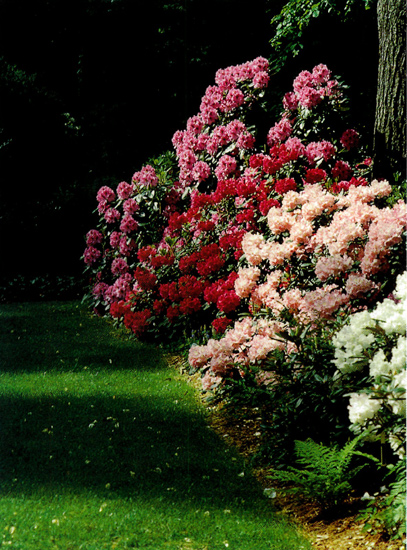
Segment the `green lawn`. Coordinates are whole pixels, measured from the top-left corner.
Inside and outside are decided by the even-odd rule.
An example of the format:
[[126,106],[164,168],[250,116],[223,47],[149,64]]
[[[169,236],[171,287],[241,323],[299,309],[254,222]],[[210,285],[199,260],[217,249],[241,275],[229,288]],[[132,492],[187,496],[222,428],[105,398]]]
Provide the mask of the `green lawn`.
[[0,546],[23,550],[91,550],[141,548],[147,550],[173,549],[215,550],[228,548],[232,550],[307,550],[312,547],[294,528],[276,514],[238,455],[224,444],[206,425],[205,412],[193,388],[173,369],[167,366],[157,350],[122,337],[105,320],[92,317],[77,303],[54,302],[1,305],[0,310],[0,462],[1,487],[0,510]]

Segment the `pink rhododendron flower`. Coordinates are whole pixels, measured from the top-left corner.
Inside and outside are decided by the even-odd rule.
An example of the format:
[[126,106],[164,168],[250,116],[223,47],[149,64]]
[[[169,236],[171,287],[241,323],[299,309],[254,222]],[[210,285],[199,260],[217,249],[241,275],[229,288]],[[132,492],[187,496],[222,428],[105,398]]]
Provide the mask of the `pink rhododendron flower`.
[[297,92],[298,100],[299,104],[307,109],[311,109],[320,103],[321,103],[325,93],[323,89],[317,89],[308,86],[304,86]]
[[121,233],[117,231],[113,231],[110,236],[109,241],[112,248],[118,248],[120,243],[120,239],[121,239],[122,235]]
[[113,223],[117,222],[120,218],[120,213],[117,209],[113,208],[107,208],[107,209],[104,213],[104,219],[105,219],[107,223]]
[[187,121],[187,130],[195,135],[196,135],[200,134],[204,127],[205,126],[201,116],[199,115],[195,115],[197,116],[190,117]]
[[193,179],[199,182],[206,180],[210,175],[211,171],[210,167],[207,163],[202,161],[198,161],[194,166],[192,171],[192,175]]
[[124,256],[130,256],[131,252],[135,248],[135,244],[133,240],[129,239],[125,236],[120,237],[119,248],[120,253]]
[[315,163],[318,159],[322,159],[326,161],[335,156],[336,150],[333,144],[324,140],[319,141],[321,142],[313,142],[309,143],[305,150],[305,154],[308,160],[311,165]]
[[123,181],[118,184],[117,191],[117,195],[119,199],[123,200],[127,199],[131,196],[134,191],[134,185],[128,183]]
[[296,110],[298,106],[298,99],[297,95],[293,92],[289,92],[285,94],[283,101],[283,106],[285,110]]
[[126,213],[123,217],[121,222],[120,225],[120,229],[123,233],[128,234],[134,231],[138,228],[138,223],[131,215]]
[[109,286],[108,284],[103,282],[99,282],[93,287],[92,292],[93,295],[104,299],[105,298],[105,294]]
[[115,281],[111,288],[112,296],[119,299],[125,299],[128,292],[130,291],[131,287],[132,278],[130,273],[124,273]]
[[227,95],[225,100],[221,106],[221,108],[224,112],[228,112],[239,107],[244,103],[245,99],[244,93],[240,89],[236,88],[228,91]]
[[86,243],[88,246],[92,246],[98,244],[100,244],[103,240],[103,236],[101,232],[93,229],[88,232],[86,236]]
[[316,84],[323,84],[328,82],[331,76],[331,72],[327,67],[327,66],[323,64],[319,64],[313,68],[312,74],[313,80]]
[[270,78],[267,72],[265,71],[260,71],[254,76],[253,81],[253,86],[255,89],[262,88],[266,87],[268,85]]
[[89,246],[85,249],[84,254],[84,261],[86,265],[91,265],[95,263],[101,256],[101,251],[92,246]]
[[111,188],[107,186],[102,186],[97,193],[97,198],[98,202],[104,202],[102,201],[110,202],[114,201],[116,197],[115,193]]
[[356,273],[350,273],[346,282],[345,288],[346,292],[350,298],[356,298],[366,294],[367,292],[378,288],[378,285],[371,280],[367,279],[365,275]]
[[312,86],[314,83],[314,78],[312,74],[308,71],[302,71],[294,80],[293,85],[294,91],[298,93],[304,87]]
[[280,122],[276,123],[269,131],[267,137],[267,143],[270,147],[283,141],[290,135],[292,131],[292,127],[290,122],[288,118],[282,118]]
[[131,215],[132,214],[140,210],[140,207],[136,200],[132,198],[128,198],[130,199],[125,200],[123,204],[123,211]]
[[305,154],[305,147],[299,138],[295,137],[289,137],[284,143],[285,147],[288,152],[290,156],[290,160],[295,160],[299,158],[301,156]]
[[217,166],[215,170],[215,174],[219,180],[226,179],[229,175],[235,171],[237,167],[237,163],[235,158],[228,155],[223,155],[220,159]]
[[154,169],[151,165],[146,165],[140,171],[135,173],[132,178],[132,182],[140,185],[144,187],[155,187],[158,183],[158,178]]
[[115,258],[112,263],[111,267],[111,271],[113,275],[123,274],[129,271],[129,267],[126,261],[122,258]]

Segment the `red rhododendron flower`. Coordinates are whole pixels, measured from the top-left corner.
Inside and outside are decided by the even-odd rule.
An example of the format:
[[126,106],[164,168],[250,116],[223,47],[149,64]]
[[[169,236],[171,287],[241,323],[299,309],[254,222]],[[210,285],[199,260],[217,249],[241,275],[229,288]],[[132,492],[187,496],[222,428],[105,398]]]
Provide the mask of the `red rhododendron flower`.
[[221,318],[214,319],[211,324],[215,330],[218,334],[223,334],[228,326],[232,323],[232,320],[225,317],[221,317]]
[[306,171],[305,182],[311,184],[319,183],[320,182],[325,180],[327,176],[327,174],[325,170],[317,168],[313,168],[315,169],[309,169]]
[[168,221],[168,225],[171,231],[175,231],[179,229],[185,224],[187,220],[186,213],[178,214],[180,213],[174,212],[171,216]]
[[347,129],[342,135],[340,139],[340,143],[342,144],[345,149],[350,150],[350,149],[358,146],[359,144],[359,134],[353,129]]
[[129,310],[129,306],[126,305],[124,301],[121,300],[117,302],[113,302],[110,306],[110,315],[115,318],[120,318],[126,314]]
[[147,291],[152,290],[155,286],[157,282],[157,278],[155,274],[146,269],[139,267],[138,266],[134,272],[134,277],[139,284],[142,289]]
[[179,306],[179,310],[181,314],[186,315],[191,314],[200,310],[201,308],[201,303],[199,299],[200,298],[188,297],[190,298],[185,298],[181,301]]
[[267,199],[269,200],[264,200],[260,202],[259,206],[259,210],[262,215],[266,216],[270,209],[270,208],[275,207],[280,207],[280,203],[275,199]]
[[294,179],[290,178],[286,178],[276,181],[275,186],[275,191],[279,194],[284,194],[291,190],[295,191],[297,187],[297,185]]
[[172,322],[180,315],[180,311],[178,306],[171,306],[167,309],[167,313],[166,314],[169,321]]
[[344,180],[348,180],[352,177],[353,171],[349,164],[346,162],[339,160],[337,160],[332,170],[332,176],[333,178],[338,180],[339,181]]
[[229,313],[235,310],[240,304],[240,299],[237,295],[234,290],[230,290],[221,294],[218,299],[216,304],[219,310],[223,311],[225,313]]
[[162,314],[165,310],[166,309],[165,302],[161,300],[155,300],[153,304],[153,309],[156,315],[158,315]]
[[137,253],[138,260],[141,262],[148,262],[152,256],[156,255],[156,249],[150,246],[147,246],[140,248]]
[[123,321],[125,326],[133,332],[136,336],[140,336],[144,332],[148,325],[148,320],[151,316],[151,312],[148,308],[146,310],[134,312],[131,311],[126,313]]

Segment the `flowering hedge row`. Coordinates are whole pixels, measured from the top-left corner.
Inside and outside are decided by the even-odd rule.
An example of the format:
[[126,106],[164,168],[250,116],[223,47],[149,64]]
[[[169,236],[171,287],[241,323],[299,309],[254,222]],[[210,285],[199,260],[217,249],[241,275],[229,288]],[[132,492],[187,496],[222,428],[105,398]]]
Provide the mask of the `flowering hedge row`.
[[340,121],[346,100],[341,86],[324,64],[300,73],[284,98],[281,119],[262,137],[251,124],[257,104],[263,100],[269,82],[268,61],[259,57],[252,62],[217,71],[214,85],[207,88],[198,113],[187,121],[186,129],[175,132],[172,142],[175,150],[155,159],[134,174],[130,182],[120,182],[115,190],[105,186],[97,192],[99,226],[87,233],[84,258],[91,281],[91,294],[96,309],[123,324],[138,338],[160,341],[193,337],[196,342],[189,351],[190,365],[202,371],[204,389],[225,388],[228,384],[255,379],[257,386],[272,394],[277,378],[271,366],[273,357],[287,364],[299,354],[299,343],[291,336],[294,325],[304,327],[318,338],[329,326],[339,327],[350,314],[372,308],[395,288],[397,275],[404,270],[406,204],[387,181],[368,181],[372,162],[363,151],[359,134]]

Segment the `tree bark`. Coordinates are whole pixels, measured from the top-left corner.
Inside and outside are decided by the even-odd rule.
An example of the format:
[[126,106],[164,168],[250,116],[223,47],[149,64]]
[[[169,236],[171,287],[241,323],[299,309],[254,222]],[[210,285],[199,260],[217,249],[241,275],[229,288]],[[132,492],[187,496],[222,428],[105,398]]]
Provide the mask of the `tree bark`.
[[377,7],[379,50],[378,83],[377,89],[374,137],[374,177],[391,179],[395,171],[405,174],[406,152],[406,41],[405,37],[406,7],[405,0],[378,0]]

